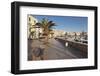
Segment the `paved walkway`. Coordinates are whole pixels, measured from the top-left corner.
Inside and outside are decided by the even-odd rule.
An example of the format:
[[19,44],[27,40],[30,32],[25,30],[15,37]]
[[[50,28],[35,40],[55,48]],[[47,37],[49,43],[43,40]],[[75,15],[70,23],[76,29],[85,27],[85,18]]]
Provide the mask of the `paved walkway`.
[[85,54],[82,52],[76,49],[69,47],[65,47],[65,44],[63,44],[57,40],[53,39],[49,39],[49,43],[48,44],[44,44],[44,42],[43,41],[35,40],[29,40],[28,43],[28,60],[41,60],[41,57],[35,57],[32,52],[32,49],[33,51],[35,47],[43,47],[44,49],[44,53],[42,57],[43,60],[47,60],[62,59],[73,59],[82,58],[86,58],[87,57],[86,54]]

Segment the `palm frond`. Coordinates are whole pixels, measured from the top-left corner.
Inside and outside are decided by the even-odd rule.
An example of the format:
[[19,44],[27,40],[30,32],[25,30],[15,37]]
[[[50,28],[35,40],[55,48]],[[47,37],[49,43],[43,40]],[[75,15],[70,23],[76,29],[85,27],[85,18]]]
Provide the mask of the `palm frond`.
[[54,24],[53,21],[49,21],[48,24],[48,28],[53,28],[51,27],[56,26],[55,22]]

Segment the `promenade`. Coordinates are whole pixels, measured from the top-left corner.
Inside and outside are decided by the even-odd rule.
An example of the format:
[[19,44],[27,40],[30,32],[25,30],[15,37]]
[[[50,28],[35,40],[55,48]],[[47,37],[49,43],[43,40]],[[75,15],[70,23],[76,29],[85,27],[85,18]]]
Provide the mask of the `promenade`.
[[35,57],[32,51],[33,51],[35,47],[43,47],[44,48],[44,52],[42,58],[43,56],[43,60],[48,60],[63,59],[76,59],[83,58],[87,58],[87,54],[79,50],[72,47],[66,46],[65,45],[65,44],[57,39],[51,38],[53,39],[49,39],[48,43],[46,44],[45,45],[43,40],[28,40],[28,60],[41,60],[41,58],[39,57]]

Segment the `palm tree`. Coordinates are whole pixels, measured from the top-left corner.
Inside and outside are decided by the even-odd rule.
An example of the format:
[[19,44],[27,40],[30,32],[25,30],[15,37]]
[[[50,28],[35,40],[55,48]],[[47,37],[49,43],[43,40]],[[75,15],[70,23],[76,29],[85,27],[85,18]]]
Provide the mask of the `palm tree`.
[[55,26],[55,23],[52,21],[47,20],[49,19],[44,18],[40,21],[42,22],[37,23],[36,25],[40,26],[43,30],[43,36],[45,36],[46,41],[45,39],[46,43],[47,43],[49,38],[49,35],[52,30],[53,26]]

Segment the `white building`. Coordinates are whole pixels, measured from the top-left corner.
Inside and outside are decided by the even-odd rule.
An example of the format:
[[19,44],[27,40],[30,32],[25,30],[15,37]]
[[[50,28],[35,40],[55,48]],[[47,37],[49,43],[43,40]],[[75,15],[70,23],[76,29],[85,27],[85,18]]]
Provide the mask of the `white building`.
[[53,30],[54,32],[54,37],[64,36],[65,35],[65,31],[61,30]]
[[39,38],[40,29],[36,24],[38,21],[34,16],[30,15],[28,15],[28,38],[35,39]]

